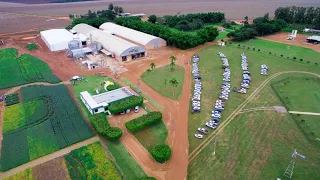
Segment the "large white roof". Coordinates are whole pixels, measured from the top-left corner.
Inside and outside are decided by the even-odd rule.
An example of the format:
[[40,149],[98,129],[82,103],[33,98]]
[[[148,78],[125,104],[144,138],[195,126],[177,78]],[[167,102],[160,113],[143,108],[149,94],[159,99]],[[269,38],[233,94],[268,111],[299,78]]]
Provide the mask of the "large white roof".
[[143,52],[145,52],[145,49],[141,47],[127,41],[123,39],[117,37],[98,29],[93,27],[86,24],[79,24],[71,29],[79,33],[83,34],[88,38],[92,38],[92,41],[96,41],[101,43],[103,47],[104,48],[113,53],[114,53],[119,56],[125,56],[131,54]]
[[72,40],[73,40],[73,34],[65,29],[52,29],[48,30],[42,31],[40,33],[42,37],[46,39],[46,40],[50,45],[57,44],[63,42],[68,42]]
[[138,31],[122,26],[113,23],[107,22],[105,23],[104,23],[98,28],[105,30],[106,30],[122,37],[130,40],[140,44],[146,46],[150,44],[153,44],[154,41],[163,41],[160,43],[165,43],[165,40],[162,39],[158,37],[148,34]]

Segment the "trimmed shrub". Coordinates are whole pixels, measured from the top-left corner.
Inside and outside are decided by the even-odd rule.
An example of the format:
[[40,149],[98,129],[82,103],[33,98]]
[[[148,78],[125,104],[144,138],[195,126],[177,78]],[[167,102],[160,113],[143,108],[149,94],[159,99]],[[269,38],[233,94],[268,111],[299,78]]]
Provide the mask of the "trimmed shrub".
[[232,44],[231,40],[229,43],[230,44]]
[[162,120],[162,114],[160,112],[154,111],[152,112],[150,112],[140,117],[134,119],[125,123],[126,128],[131,132],[135,132],[140,130],[146,127],[156,123]]
[[273,53],[269,52],[270,55]]
[[318,65],[318,63],[315,63],[315,65]]
[[239,47],[242,45],[238,44],[238,48]]
[[143,98],[140,96],[133,96],[117,101],[114,102],[109,105],[109,110],[111,114],[118,114],[128,109],[131,109],[135,107],[136,106],[142,106],[143,102]]
[[163,163],[170,159],[171,155],[172,152],[170,147],[168,145],[164,144],[160,145],[158,145],[154,147],[151,151],[151,154],[154,159],[158,162],[161,163]]
[[[310,63],[310,61],[307,61],[307,63]],[[300,60],[301,60],[301,59],[300,58]]]
[[99,134],[107,137],[107,139],[114,141],[120,139],[123,133],[121,129],[117,127],[111,127],[106,118],[104,114],[100,113],[101,114],[96,114],[92,116],[91,116],[90,120],[96,130]]
[[298,58],[294,57],[293,57],[294,60]]
[[300,59],[301,63],[303,60],[304,59]]
[[255,48],[251,49],[254,51],[255,51]]
[[247,47],[248,50],[250,50],[250,47]]
[[281,55],[279,56],[283,57],[283,55]]
[[290,58],[288,57],[287,57],[288,59]]
[[122,87],[118,84],[114,82],[113,83],[115,84],[107,86],[107,90],[110,91],[121,88]]
[[257,50],[260,52],[260,49]]
[[156,178],[152,177],[144,177],[142,178],[138,179],[140,180],[156,180]]
[[32,51],[37,49],[37,45],[33,43],[29,44],[27,44],[26,47],[28,50]]

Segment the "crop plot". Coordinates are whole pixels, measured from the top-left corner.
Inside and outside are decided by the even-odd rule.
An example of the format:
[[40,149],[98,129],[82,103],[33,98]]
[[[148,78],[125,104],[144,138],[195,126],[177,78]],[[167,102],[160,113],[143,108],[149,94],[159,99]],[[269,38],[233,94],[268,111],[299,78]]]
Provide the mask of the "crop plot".
[[18,93],[14,93],[14,94],[7,95],[6,98],[5,103],[6,101],[6,106],[8,106],[19,103],[19,100]]
[[0,64],[1,62],[0,71],[0,89],[3,89],[30,83],[35,82],[40,82],[57,83],[61,81],[54,75],[49,67],[46,63],[35,57],[28,54],[24,54],[18,57],[18,51],[13,48],[6,49],[0,50]]
[[4,135],[3,144],[1,152],[1,171],[5,171],[12,168],[45,155],[93,136],[94,134],[87,125],[73,101],[64,85],[52,86],[34,85],[21,88],[22,103],[10,106],[5,109],[4,126]]

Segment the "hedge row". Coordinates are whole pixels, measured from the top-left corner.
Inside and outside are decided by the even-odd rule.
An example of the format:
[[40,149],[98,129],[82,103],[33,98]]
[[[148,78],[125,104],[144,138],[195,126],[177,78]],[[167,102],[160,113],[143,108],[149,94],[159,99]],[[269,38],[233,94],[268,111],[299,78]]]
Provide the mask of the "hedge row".
[[154,111],[155,112],[150,112],[140,117],[134,119],[125,123],[126,128],[131,132],[135,132],[140,130],[148,126],[156,123],[162,120],[162,114],[160,112]]
[[140,96],[132,96],[127,98],[111,103],[109,106],[109,110],[111,114],[118,114],[128,109],[131,109],[135,107],[136,106],[142,106],[143,102],[143,98]]
[[105,136],[110,140],[114,141],[120,139],[123,133],[121,129],[117,127],[112,127],[108,122],[104,114],[96,114],[92,116],[91,116],[90,120],[92,123],[97,132],[101,135]]
[[158,145],[154,147],[151,151],[151,154],[154,159],[158,162],[161,163],[163,163],[170,159],[171,155],[172,152],[170,147],[168,145],[164,144],[160,145]]

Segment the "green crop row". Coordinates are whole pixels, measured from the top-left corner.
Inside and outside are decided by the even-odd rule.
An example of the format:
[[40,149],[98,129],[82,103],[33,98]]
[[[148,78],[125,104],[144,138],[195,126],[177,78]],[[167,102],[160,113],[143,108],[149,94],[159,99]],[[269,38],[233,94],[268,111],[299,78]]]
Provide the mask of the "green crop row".
[[128,109],[131,109],[135,107],[136,106],[142,106],[143,102],[143,98],[140,96],[132,96],[127,98],[111,103],[109,106],[109,110],[111,114],[118,114]]
[[154,111],[155,112],[150,112],[140,117],[134,119],[125,123],[126,128],[131,132],[135,132],[140,130],[146,127],[156,123],[162,120],[162,114],[160,112]]
[[6,101],[6,106],[8,106],[19,103],[19,98],[17,93],[12,94],[8,95],[6,97],[5,103]]

